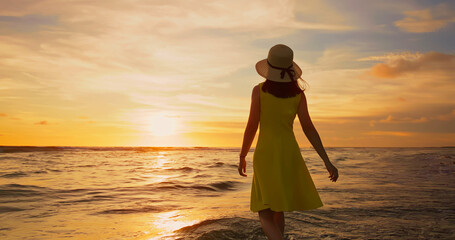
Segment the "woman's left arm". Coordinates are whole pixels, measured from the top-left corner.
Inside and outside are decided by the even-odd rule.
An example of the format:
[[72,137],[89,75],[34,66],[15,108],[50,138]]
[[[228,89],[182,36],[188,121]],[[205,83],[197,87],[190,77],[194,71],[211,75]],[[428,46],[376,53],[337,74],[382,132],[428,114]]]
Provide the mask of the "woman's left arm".
[[249,151],[252,143],[256,134],[259,125],[260,117],[260,88],[257,84],[252,91],[251,104],[248,122],[244,134],[242,149],[240,155],[240,160],[238,170],[240,175],[246,177],[246,162],[245,158]]

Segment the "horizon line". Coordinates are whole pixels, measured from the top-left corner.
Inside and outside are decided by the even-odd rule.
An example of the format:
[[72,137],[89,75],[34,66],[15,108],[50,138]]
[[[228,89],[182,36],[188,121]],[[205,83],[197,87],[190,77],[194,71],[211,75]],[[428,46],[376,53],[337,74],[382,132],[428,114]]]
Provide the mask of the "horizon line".
[[[236,148],[241,149],[241,147],[227,146],[118,146],[120,145],[112,146],[97,146],[69,145],[0,145],[0,147],[63,147],[69,147],[92,148],[104,148],[102,147],[109,148]],[[324,148],[455,148],[455,146],[324,146]],[[299,148],[315,148],[312,146],[307,146],[303,147],[299,146]],[[254,147],[249,148],[254,150]]]

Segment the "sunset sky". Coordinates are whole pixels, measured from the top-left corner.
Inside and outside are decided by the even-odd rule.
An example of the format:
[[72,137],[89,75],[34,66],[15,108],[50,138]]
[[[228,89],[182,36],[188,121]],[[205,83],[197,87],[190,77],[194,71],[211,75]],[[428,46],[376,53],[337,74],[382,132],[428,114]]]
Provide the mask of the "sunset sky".
[[[195,1],[183,0],[144,1],[124,0],[94,1],[30,0],[0,0],[0,145],[79,146],[198,146],[241,147],[244,129],[248,118],[252,88],[264,80],[254,71],[256,62],[266,57],[271,46],[280,43],[290,46],[309,86],[306,92],[310,115],[325,147],[353,146],[353,147],[455,146],[455,1],[288,1],[266,0]],[[294,128],[301,147],[310,147],[296,119]]]

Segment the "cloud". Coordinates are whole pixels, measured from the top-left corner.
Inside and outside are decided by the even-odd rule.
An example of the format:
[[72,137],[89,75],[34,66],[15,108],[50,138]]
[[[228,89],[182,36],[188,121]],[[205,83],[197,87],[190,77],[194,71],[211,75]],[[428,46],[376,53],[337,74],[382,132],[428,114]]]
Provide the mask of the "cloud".
[[[90,133],[103,135],[105,126],[118,126],[126,134],[146,134],[150,119],[161,110],[180,120],[188,133],[195,132],[210,134],[213,139],[203,139],[204,143],[223,142],[228,135],[240,140],[247,120],[251,85],[260,80],[254,69],[254,63],[267,55],[268,48],[278,41],[291,45],[305,70],[305,78],[311,86],[308,92],[310,111],[316,125],[329,136],[339,136],[343,144],[369,144],[368,139],[383,138],[360,134],[371,130],[416,132],[439,124],[438,131],[451,123],[449,113],[453,108],[453,88],[441,80],[440,76],[418,75],[396,81],[368,81],[364,79],[378,80],[371,75],[361,77],[373,64],[365,61],[386,64],[394,77],[417,71],[439,69],[437,65],[448,65],[437,61],[429,68],[422,66],[409,70],[403,70],[403,63],[397,63],[400,59],[413,66],[426,54],[414,53],[395,53],[385,56],[360,57],[380,54],[386,50],[403,48],[384,34],[372,34],[376,29],[344,32],[355,27],[376,24],[368,19],[390,20],[390,13],[383,15],[389,7],[395,16],[409,7],[402,3],[388,3],[379,11],[369,3],[370,12],[362,10],[363,5],[337,4],[326,1],[276,1],[270,0],[236,1],[180,1],[89,1],[17,0],[13,4],[0,0],[0,15],[6,16],[0,28],[9,34],[0,34],[0,102],[8,116],[18,116],[25,122],[35,123],[36,129],[58,126],[58,122],[75,122],[74,132],[90,128]],[[25,32],[20,27],[31,21],[29,16],[38,16],[36,23],[30,24],[32,32]],[[11,131],[19,131],[23,126],[17,121],[5,121],[12,126]],[[366,21],[352,17],[361,11]],[[367,124],[372,120],[378,125],[374,129]],[[69,134],[70,127],[57,134]],[[377,37],[375,44],[365,40]],[[390,137],[401,143],[403,138]],[[417,85],[422,82],[429,83],[424,87]],[[435,120],[429,116],[439,116],[440,121]],[[49,120],[39,122],[42,116]],[[429,123],[417,124],[428,119]],[[433,44],[424,47],[431,50]],[[143,140],[142,144],[152,144]],[[369,44],[360,45],[358,41]]]
[[370,135],[374,135],[391,136],[396,136],[403,137],[412,136],[413,134],[412,132],[408,132],[394,131],[369,131],[371,132],[366,132],[363,134]]
[[[423,123],[434,122],[431,124],[436,125],[440,124],[442,123],[438,121],[446,121],[444,122],[455,120],[455,109],[454,109],[447,113],[441,113],[441,110],[436,110],[436,112],[426,112],[428,113],[424,114],[428,116],[414,117],[398,117],[391,114],[389,114],[386,118],[369,120],[369,123],[370,127],[374,127],[377,123],[392,124],[398,124],[404,126],[403,124],[416,123]],[[409,109],[408,108],[408,113],[412,113],[413,112]],[[425,109],[421,109],[422,112]]]
[[434,7],[426,9],[413,11],[404,11],[405,18],[394,22],[395,26],[399,28],[403,31],[417,33],[434,32],[444,27],[450,23],[455,22],[455,13],[448,4],[442,3]]
[[35,125],[48,125],[48,122],[44,120],[42,121],[36,122]]
[[[120,92],[139,105],[144,104],[151,108],[165,108],[177,111],[181,110],[194,115],[207,110],[201,107],[223,110],[227,108],[225,115],[235,115],[249,97],[232,96],[231,89],[236,88],[239,82],[248,86],[247,77],[227,78],[238,71],[255,74],[254,63],[266,55],[269,45],[256,43],[264,41],[286,40],[286,36],[304,30],[309,33],[318,30],[338,32],[353,28],[342,21],[344,16],[329,4],[323,4],[318,1],[312,1],[312,8],[293,0],[255,0],[246,2],[242,0],[224,1],[135,1],[112,0],[108,2],[98,1],[18,0],[12,5],[0,0],[0,13],[9,24],[4,27],[9,34],[0,35],[0,72],[4,75],[0,79],[0,91],[0,104],[18,97],[21,101],[15,103],[23,105],[27,102],[44,103],[36,100],[44,98],[62,108],[67,108],[80,96],[90,92]],[[37,18],[34,32],[26,35],[14,26],[30,21]],[[97,104],[82,102],[74,108],[83,109],[100,103],[102,96],[95,96]],[[300,16],[309,12],[315,17],[304,19]],[[110,106],[105,112],[124,111]],[[220,84],[222,78],[229,79],[229,86],[225,82]],[[210,117],[222,116],[216,113]],[[175,98],[184,100],[179,102]]]
[[15,32],[30,32],[37,31],[41,30],[44,26],[48,25],[52,26],[57,24],[57,17],[53,16],[47,16],[37,15],[31,14],[33,15],[15,16],[0,16],[0,32],[5,32],[7,28]]
[[[101,27],[114,27],[123,31],[129,28],[138,28],[146,32],[152,30],[160,34],[171,34],[185,32],[196,29],[230,29],[245,32],[253,31],[264,34],[273,34],[273,31],[264,31],[271,28],[308,29],[338,30],[350,28],[350,26],[339,25],[340,19],[333,19],[336,11],[330,9],[330,4],[323,5],[314,0],[311,5],[316,6],[309,10],[306,2],[302,9],[295,0],[254,0],[248,1],[236,0],[228,1],[218,0],[207,2],[194,0],[156,1],[143,1],[131,3],[130,1],[118,0],[113,0],[108,3],[92,1],[78,2],[64,2],[57,0],[25,1],[16,0],[15,4],[0,3],[0,14],[15,16],[20,16],[28,14],[59,15],[61,22],[75,25],[82,24],[92,24],[91,30]],[[296,12],[303,12],[305,8],[315,16],[313,21],[299,21],[296,17]],[[330,15],[324,12],[330,12],[331,19],[321,19],[320,15]],[[110,18],[113,14],[116,18]]]
[[364,57],[356,59],[356,61],[391,61],[399,59],[414,60],[422,56],[422,53],[417,52],[413,53],[411,52],[391,52],[383,55],[372,56]]
[[5,118],[9,116],[10,116],[9,119],[16,120],[20,120],[20,118],[14,117],[11,116],[5,113],[0,113],[0,117],[5,117]]
[[395,117],[391,115],[388,115],[385,119],[375,120],[371,120],[369,123],[370,126],[375,126],[375,124],[379,122],[380,123],[422,123],[427,122],[430,120],[426,117],[415,118],[409,117]]
[[393,117],[392,115],[388,115],[388,117],[384,119],[379,120],[379,122],[384,123],[400,123],[404,122],[409,123],[417,123],[428,122],[428,118],[424,117],[417,118],[405,117]]
[[455,120],[455,109],[453,109],[450,113],[446,114],[443,114],[436,116],[436,119],[443,121],[448,121]]
[[381,63],[374,65],[370,71],[370,73],[374,76],[382,78],[395,78],[407,73],[412,73],[422,71],[428,71],[441,70],[446,71],[450,74],[455,68],[455,55],[436,52],[430,52],[418,55],[413,59],[402,57],[389,58],[389,61],[385,63]]

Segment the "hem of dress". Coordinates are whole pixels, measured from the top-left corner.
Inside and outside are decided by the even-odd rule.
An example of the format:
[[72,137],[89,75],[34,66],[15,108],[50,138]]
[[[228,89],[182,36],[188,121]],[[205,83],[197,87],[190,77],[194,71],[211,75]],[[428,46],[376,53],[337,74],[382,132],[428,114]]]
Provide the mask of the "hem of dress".
[[316,209],[321,207],[325,205],[323,204],[315,206],[304,208],[298,208],[277,210],[273,210],[273,207],[268,207],[261,208],[256,211],[250,208],[250,211],[254,213],[256,213],[262,210],[268,209],[269,208],[273,211],[278,212],[285,212],[302,211],[306,211]]

